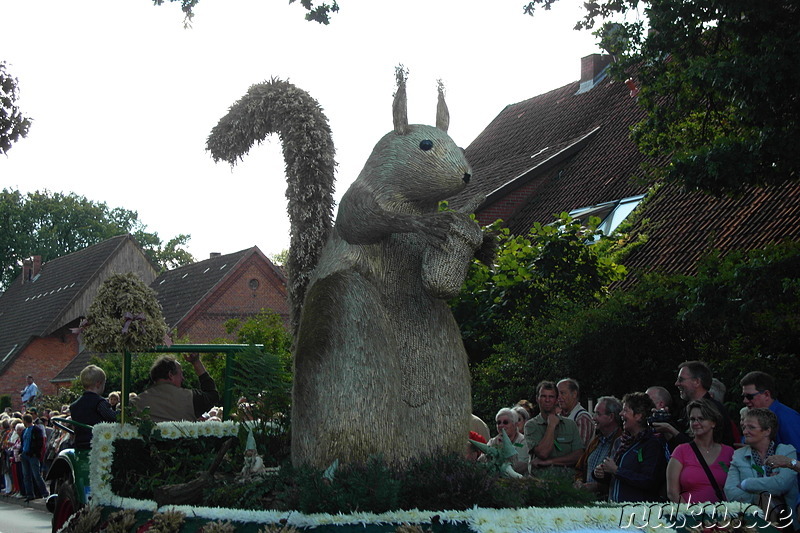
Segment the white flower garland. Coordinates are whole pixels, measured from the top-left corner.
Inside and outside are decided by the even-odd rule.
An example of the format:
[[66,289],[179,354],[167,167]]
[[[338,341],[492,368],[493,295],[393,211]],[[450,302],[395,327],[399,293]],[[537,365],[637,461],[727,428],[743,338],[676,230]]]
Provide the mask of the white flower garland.
[[[674,526],[682,524],[678,514],[698,516],[709,513],[714,504],[694,504],[690,506],[660,503],[605,504],[593,507],[494,509],[473,508],[461,511],[429,511],[411,510],[382,513],[320,514],[306,514],[290,512],[168,505],[158,508],[155,501],[121,497],[112,492],[110,485],[113,456],[113,442],[118,439],[141,439],[136,426],[113,423],[101,423],[94,426],[92,449],[90,453],[90,483],[93,504],[154,512],[172,510],[181,511],[188,517],[249,523],[277,524],[286,519],[287,525],[299,528],[312,528],[323,525],[343,525],[430,524],[433,516],[438,516],[441,522],[464,524],[477,533],[509,533],[601,530],[606,531],[630,531],[634,529],[656,533],[675,531]],[[237,436],[239,427],[232,421],[212,422],[166,422],[157,424],[163,438],[170,439],[211,436],[220,437]],[[743,513],[763,515],[755,506],[737,502],[725,502],[716,506],[717,518],[726,519],[720,513],[734,514]]]
[[[137,427],[129,424],[107,423],[99,423],[94,426],[90,456],[90,482],[92,503],[129,509],[156,511],[158,507],[156,501],[122,497],[113,493],[110,485],[113,456],[113,444],[116,439],[124,440],[141,439]],[[228,437],[238,435],[238,425],[231,421],[220,422],[209,421],[207,422],[164,422],[156,424],[163,438],[168,439],[209,437]]]

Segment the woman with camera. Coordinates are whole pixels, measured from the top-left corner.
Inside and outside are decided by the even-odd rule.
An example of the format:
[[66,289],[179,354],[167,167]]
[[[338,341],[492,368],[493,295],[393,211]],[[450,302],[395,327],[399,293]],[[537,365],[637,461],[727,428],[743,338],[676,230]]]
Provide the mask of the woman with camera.
[[595,468],[593,475],[599,483],[610,483],[609,500],[619,502],[656,501],[664,498],[660,494],[665,474],[667,456],[664,442],[647,426],[646,419],[654,408],[654,404],[647,394],[638,392],[625,395],[622,401],[623,405],[621,413],[624,433],[616,442],[611,455]]
[[690,442],[678,445],[673,452],[667,466],[666,478],[668,500],[677,503],[717,502],[726,500],[722,489],[725,485],[728,470],[734,451],[732,447],[720,443],[723,419],[722,415],[714,404],[706,398],[690,402],[686,409],[688,419],[694,439]]

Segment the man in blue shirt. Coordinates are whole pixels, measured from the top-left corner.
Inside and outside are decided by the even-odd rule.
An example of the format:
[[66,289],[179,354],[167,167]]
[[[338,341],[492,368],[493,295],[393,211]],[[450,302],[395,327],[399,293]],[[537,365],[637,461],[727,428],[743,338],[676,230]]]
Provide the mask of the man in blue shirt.
[[49,494],[41,474],[41,458],[45,443],[45,438],[43,428],[33,424],[33,417],[27,413],[23,416],[23,422],[25,429],[22,435],[22,452],[21,456],[22,462],[25,497],[26,502],[38,497],[47,498]]
[[776,444],[791,444],[800,453],[800,413],[793,409],[783,404],[776,398],[777,392],[774,378],[769,374],[758,371],[754,371],[745,375],[741,380],[743,403],[749,408],[767,408],[776,414],[778,421],[778,430],[776,438]]

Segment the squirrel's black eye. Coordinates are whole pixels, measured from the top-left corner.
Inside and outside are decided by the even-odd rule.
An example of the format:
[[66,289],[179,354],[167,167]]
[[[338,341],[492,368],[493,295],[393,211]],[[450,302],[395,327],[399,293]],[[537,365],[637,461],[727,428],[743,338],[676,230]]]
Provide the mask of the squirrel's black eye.
[[420,143],[420,147],[423,151],[427,151],[433,148],[433,142],[430,140],[422,140]]

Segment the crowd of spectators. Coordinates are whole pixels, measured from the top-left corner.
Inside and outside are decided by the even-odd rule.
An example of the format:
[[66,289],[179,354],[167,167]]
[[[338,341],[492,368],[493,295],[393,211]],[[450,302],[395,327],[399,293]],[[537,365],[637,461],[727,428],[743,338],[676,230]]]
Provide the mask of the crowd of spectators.
[[7,408],[0,415],[0,468],[2,472],[0,479],[0,493],[8,497],[23,498],[27,501],[50,496],[43,477],[47,469],[48,445],[53,436],[53,429],[50,422],[50,409],[42,409],[42,413],[29,401],[23,411],[17,411]]
[[[794,526],[799,504],[797,448],[800,444],[800,413],[778,401],[774,377],[759,371],[749,372],[740,380],[742,409],[736,422],[723,404],[726,386],[713,377],[708,366],[701,361],[687,361],[679,366],[674,388],[680,398],[674,398],[668,388],[656,383],[644,392],[630,392],[621,399],[611,396],[600,396],[588,409],[581,404],[580,385],[572,378],[540,382],[535,389],[535,405],[526,400],[499,409],[495,417],[496,433],[492,437],[481,430],[482,422],[473,415],[470,439],[501,447],[503,431],[519,450],[517,455],[508,459],[515,472],[537,477],[544,469],[572,479],[575,488],[593,493],[600,500],[619,502],[658,502],[693,503],[735,501],[759,505],[773,520]],[[486,460],[478,448],[469,444],[466,457],[478,461]]]
[[[100,422],[116,421],[120,405],[121,391],[114,391],[103,397],[106,384],[106,374],[97,365],[89,365],[82,370],[79,378],[84,391],[81,397],[70,405],[63,405],[59,412],[51,413],[50,409],[39,410],[36,406],[41,396],[32,376],[27,376],[27,384],[20,392],[23,404],[21,412],[8,408],[1,414],[0,455],[0,493],[6,497],[23,498],[27,501],[48,497],[53,487],[48,488],[44,480],[48,470],[60,452],[68,448],[88,450],[91,446],[91,427]],[[147,408],[155,421],[181,420],[204,421],[222,420],[222,408],[217,406],[219,398],[214,381],[207,373],[197,353],[184,356],[200,378],[201,390],[182,389],[183,377],[180,361],[169,355],[158,358],[151,369],[151,387],[141,395],[129,394],[129,402],[141,409]],[[60,418],[80,423],[63,422],[54,424],[51,418]]]

